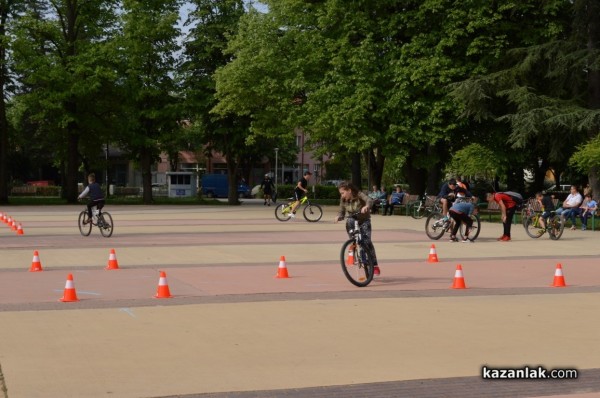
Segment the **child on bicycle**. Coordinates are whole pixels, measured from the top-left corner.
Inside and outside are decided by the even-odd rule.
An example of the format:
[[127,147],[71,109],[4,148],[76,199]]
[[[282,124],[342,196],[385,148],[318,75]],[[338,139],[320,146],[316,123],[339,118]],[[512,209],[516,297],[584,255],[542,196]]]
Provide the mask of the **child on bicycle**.
[[467,238],[473,225],[473,221],[470,217],[474,210],[474,205],[470,197],[467,197],[468,191],[463,187],[458,187],[456,191],[456,198],[449,211],[449,216],[455,221],[451,232],[450,241],[453,242],[458,242],[458,238],[456,236],[461,224],[465,224],[466,227],[464,236],[462,242],[473,242]]
[[549,195],[545,195],[541,192],[537,192],[535,196],[536,200],[541,206],[542,214],[540,215],[539,222],[541,229],[538,236],[542,236],[545,233],[548,220],[551,215],[551,212],[555,210],[554,204],[552,199]]
[[82,222],[87,225],[92,219],[92,208],[95,206],[98,210],[102,209],[105,203],[105,197],[100,185],[96,182],[96,178],[94,173],[90,173],[88,176],[88,186],[84,190],[78,197],[78,201],[82,199],[89,195],[90,199],[89,203],[87,204],[88,218]]
[[306,171],[303,176],[298,182],[294,191],[295,197],[295,202],[292,208],[292,212],[290,215],[290,217],[294,218],[297,209],[300,204],[300,200],[307,195],[308,191],[307,186],[312,174],[310,171]]
[[334,220],[334,224],[344,219],[347,214],[358,214],[354,217],[348,216],[346,223],[346,229],[349,235],[354,226],[355,219],[358,221],[364,244],[369,252],[371,253],[374,267],[374,275],[379,276],[380,272],[374,247],[371,238],[371,227],[370,210],[372,206],[372,199],[358,190],[356,186],[350,182],[343,182],[338,186],[338,190],[341,196],[340,204],[340,208],[337,216]]

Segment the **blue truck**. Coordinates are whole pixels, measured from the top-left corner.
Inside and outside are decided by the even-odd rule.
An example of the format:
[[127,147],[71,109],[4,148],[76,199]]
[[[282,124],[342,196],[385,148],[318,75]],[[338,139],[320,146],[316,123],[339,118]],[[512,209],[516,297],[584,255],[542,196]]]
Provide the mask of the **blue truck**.
[[[225,198],[228,197],[228,176],[224,174],[204,174],[201,180],[202,190],[202,194],[208,198],[217,197]],[[238,184],[238,197],[251,197],[251,190],[249,186],[245,184]]]

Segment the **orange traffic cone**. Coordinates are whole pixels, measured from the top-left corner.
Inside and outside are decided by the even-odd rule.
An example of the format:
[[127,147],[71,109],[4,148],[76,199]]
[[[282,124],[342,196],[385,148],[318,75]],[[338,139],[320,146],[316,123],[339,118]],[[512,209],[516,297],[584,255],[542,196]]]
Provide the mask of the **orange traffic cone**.
[[281,256],[280,259],[278,270],[278,272],[276,276],[276,278],[289,278],[288,271],[286,265],[286,263],[285,256]]
[[24,231],[22,227],[22,225],[23,224],[19,223],[17,229],[16,233],[18,234],[16,235],[24,235]]
[[560,263],[556,265],[556,267],[553,284],[552,287],[566,287],[565,279],[562,271],[562,267]]
[[15,220],[13,218],[11,225],[10,224],[11,230],[16,232],[17,230],[17,225]]
[[462,266],[459,264],[456,269],[455,274],[454,281],[452,287],[454,289],[466,289],[466,287],[464,279],[462,270]]
[[349,266],[355,265],[354,264],[354,259],[355,245],[351,245],[349,248],[347,257],[346,261],[346,265]]
[[36,272],[43,271],[39,256],[39,254],[37,250],[36,249],[33,253],[33,258],[31,266],[29,272]]
[[63,297],[59,300],[63,302],[67,302],[80,301],[77,297],[76,292],[74,285],[72,274],[68,274],[66,283],[63,296]]
[[160,271],[160,276],[158,285],[157,294],[153,297],[158,298],[172,298],[167,281],[166,274],[164,271]]
[[432,243],[430,250],[428,260],[429,263],[435,263],[439,262],[436,251],[435,245],[433,244]]
[[119,269],[118,262],[116,258],[116,254],[114,249],[111,249],[110,251],[108,263],[107,267],[104,269],[108,270],[112,270]]
[[7,218],[5,223],[6,223],[9,228],[12,226],[12,218],[11,216],[7,216],[9,217]]

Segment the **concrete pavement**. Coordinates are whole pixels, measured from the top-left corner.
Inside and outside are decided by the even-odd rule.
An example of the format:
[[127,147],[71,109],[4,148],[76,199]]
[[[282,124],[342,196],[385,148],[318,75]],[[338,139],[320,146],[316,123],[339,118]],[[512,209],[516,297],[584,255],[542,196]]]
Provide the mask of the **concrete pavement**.
[[[346,238],[343,224],[332,224],[335,208],[328,208],[321,223],[308,223],[299,218],[282,224],[274,219],[273,208],[247,204],[239,207],[119,206],[108,208],[115,221],[115,234],[107,240],[94,230],[89,238],[80,236],[75,222],[80,206],[0,208],[24,224],[25,236],[18,236],[0,224],[0,363],[9,397],[150,397],[207,394],[211,396],[499,396],[600,395],[599,301],[598,232],[566,231],[559,242],[528,238],[520,225],[514,226],[512,243],[496,242],[502,225],[484,223],[479,239],[473,245],[429,240],[423,231],[424,221],[402,216],[373,217],[374,239],[383,274],[367,288],[358,289],[345,280],[339,268],[340,246]],[[482,365],[500,367],[578,368],[579,380],[525,381],[481,381]],[[80,302],[60,303],[67,273],[72,273]],[[159,269],[166,272],[173,299],[155,299]],[[449,289],[457,263],[462,265],[468,290]],[[557,263],[561,262],[568,287],[550,288]],[[44,272],[28,273],[33,250],[39,250]],[[291,279],[274,279],[281,255],[285,256]],[[115,248],[121,270],[105,271],[110,248]],[[426,263],[431,243],[435,244],[440,263]]]

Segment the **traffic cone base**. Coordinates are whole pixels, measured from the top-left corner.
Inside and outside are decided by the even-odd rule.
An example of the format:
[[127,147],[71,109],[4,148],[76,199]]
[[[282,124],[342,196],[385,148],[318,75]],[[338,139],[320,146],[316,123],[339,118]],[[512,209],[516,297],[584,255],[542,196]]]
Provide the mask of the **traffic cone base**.
[[111,249],[110,251],[108,263],[107,267],[104,269],[109,270],[115,270],[119,269],[118,262],[116,258],[116,254],[114,249]]
[[430,250],[428,260],[429,263],[435,263],[439,262],[438,257],[436,251],[435,245],[433,244],[432,243]]
[[63,296],[60,300],[60,301],[65,302],[69,302],[80,301],[77,297],[76,292],[74,285],[72,274],[68,274],[68,275],[64,291]]
[[37,250],[35,250],[33,254],[33,257],[31,266],[29,270],[29,272],[38,272],[43,271],[40,259],[39,258],[39,254]]
[[158,285],[157,294],[153,297],[158,298],[172,298],[173,296],[171,295],[166,276],[166,272],[160,271],[160,276]]
[[286,268],[285,256],[281,256],[280,259],[278,270],[278,274],[277,272],[276,278],[289,278],[287,267]]
[[459,264],[456,269],[455,274],[455,275],[452,287],[454,289],[466,289],[466,286],[462,270],[462,266]]
[[565,279],[562,270],[562,266],[559,262],[556,267],[553,283],[552,287],[566,287]]
[[19,223],[17,229],[17,235],[24,235],[24,231],[22,227],[22,225],[23,224]]

